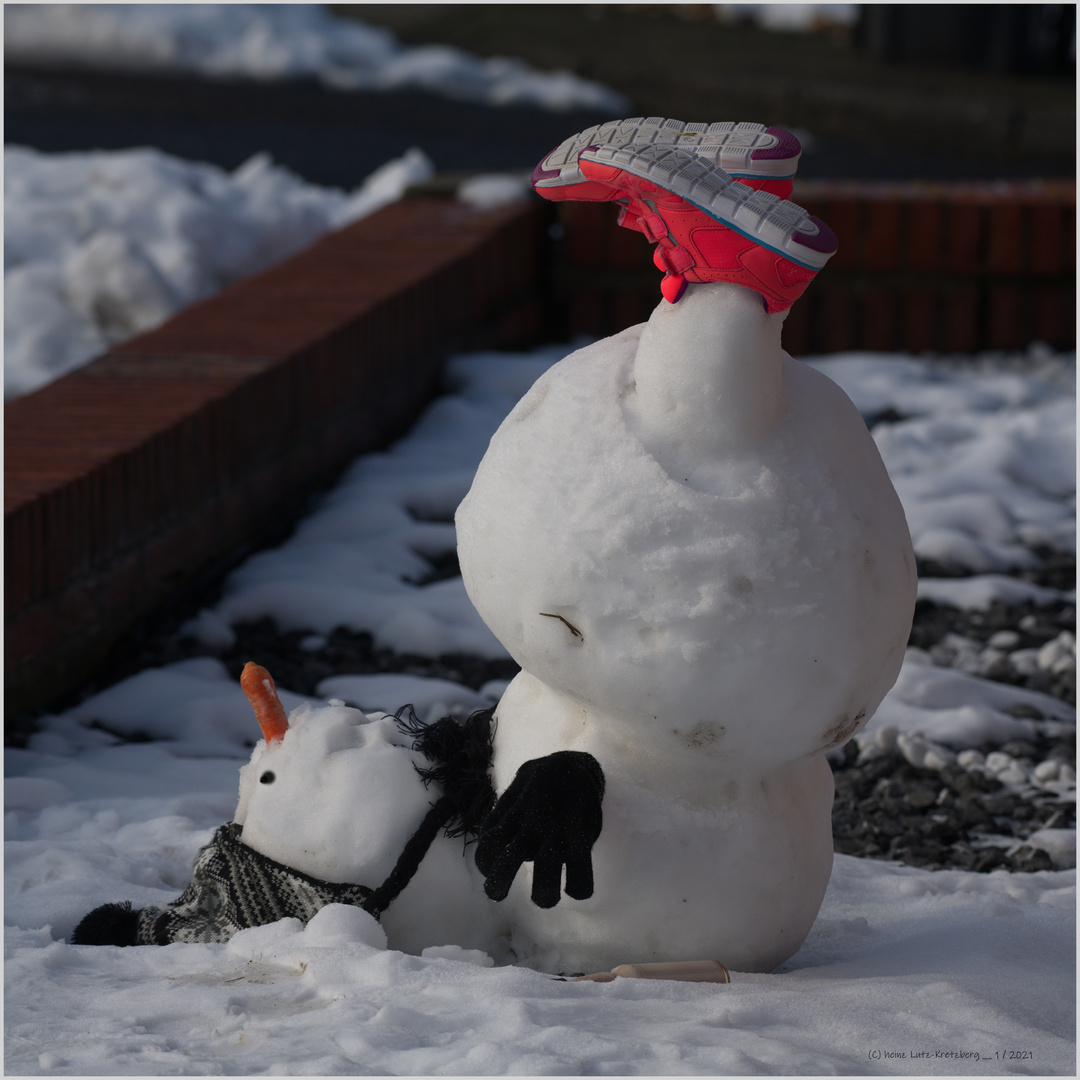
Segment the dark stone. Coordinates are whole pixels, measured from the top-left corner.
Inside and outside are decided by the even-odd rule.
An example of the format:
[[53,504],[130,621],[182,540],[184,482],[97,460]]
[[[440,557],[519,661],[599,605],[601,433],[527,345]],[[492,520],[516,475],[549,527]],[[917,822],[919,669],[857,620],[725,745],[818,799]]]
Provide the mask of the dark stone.
[[1028,742],[1017,740],[1012,740],[1003,744],[1000,748],[1001,752],[1006,753],[1015,758],[1025,758],[1030,761],[1034,761],[1038,760],[1038,751],[1035,746]]
[[905,830],[903,826],[891,817],[885,817],[875,823],[874,828],[879,835],[891,838],[899,837],[905,834]]
[[1052,694],[1071,705],[1076,705],[1076,670],[1068,670],[1058,675],[1051,691]]
[[1027,703],[1017,703],[1007,706],[1004,710],[1007,714],[1019,719],[1029,719],[1040,720],[1044,718],[1044,714],[1033,706]]
[[991,824],[990,816],[983,803],[976,798],[963,795],[956,803],[956,813],[960,826],[965,829],[984,827]]
[[976,851],[974,865],[970,868],[977,872],[984,873],[1007,864],[1007,860],[1002,849],[991,847]]
[[976,864],[977,858],[976,854],[967,846],[958,844],[953,846],[949,854],[952,866],[958,869],[967,870],[973,870]]
[[995,816],[1011,816],[1016,808],[1017,800],[1014,796],[1006,792],[998,792],[985,796],[983,804],[988,814]]
[[933,805],[937,802],[939,790],[928,784],[915,783],[907,793],[907,804],[914,809],[925,809]]
[[1013,868],[1023,872],[1031,872],[1054,869],[1053,862],[1048,853],[1042,849],[1034,848],[1028,845],[1022,845],[1010,858]]
[[[860,857],[886,858],[927,869],[951,868],[982,872],[1001,867],[1024,872],[1047,868],[1043,855],[1030,854],[1030,845],[1019,858],[1005,854],[1006,848],[973,846],[973,835],[996,835],[1013,842],[1042,827],[1063,828],[1075,827],[1075,804],[1061,801],[1049,791],[1020,793],[1005,787],[996,777],[977,769],[967,770],[955,763],[936,771],[913,766],[896,750],[878,753],[862,761],[845,753],[831,758],[836,790],[833,819],[835,851]],[[1075,729],[1052,726],[1053,738],[1044,731],[1033,731],[1029,738],[1012,740],[1001,746],[984,746],[985,753],[997,749],[1033,760],[1043,760],[1055,753],[1060,761],[1074,754]]]

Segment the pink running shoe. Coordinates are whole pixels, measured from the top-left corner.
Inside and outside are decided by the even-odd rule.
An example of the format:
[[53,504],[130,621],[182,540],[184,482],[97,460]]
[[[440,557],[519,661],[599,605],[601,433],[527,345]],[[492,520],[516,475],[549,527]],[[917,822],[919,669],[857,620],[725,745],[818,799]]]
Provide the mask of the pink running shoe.
[[747,122],[690,123],[656,117],[645,118],[637,117],[597,125],[567,139],[543,159],[533,172],[532,183],[537,192],[549,200],[606,201],[611,199],[610,189],[589,183],[578,166],[579,153],[590,147],[650,146],[688,150],[755,190],[766,190],[785,200],[790,194],[801,151],[800,140],[782,128]]
[[619,223],[635,227],[657,246],[653,262],[666,273],[660,289],[668,302],[677,303],[687,284],[723,281],[748,287],[762,295],[770,314],[788,309],[837,249],[836,238],[829,226],[795,204],[766,191],[754,190],[695,153],[675,146],[647,145],[589,147],[580,152],[578,166],[592,193],[607,188],[607,199],[625,204]]

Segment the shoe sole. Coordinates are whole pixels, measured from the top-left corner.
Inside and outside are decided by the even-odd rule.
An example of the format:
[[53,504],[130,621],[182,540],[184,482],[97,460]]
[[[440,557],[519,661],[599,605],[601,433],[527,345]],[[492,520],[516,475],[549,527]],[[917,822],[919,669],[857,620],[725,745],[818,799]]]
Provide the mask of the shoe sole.
[[698,156],[721,168],[734,178],[769,180],[789,179],[795,175],[802,147],[795,136],[783,129],[750,122],[690,123],[656,117],[645,118],[637,117],[597,125],[567,139],[541,161],[532,175],[534,187],[549,188],[581,183],[584,179],[577,164],[579,154],[588,147],[600,145],[620,147],[630,145],[650,145],[691,150]]
[[706,160],[681,147],[647,145],[626,147],[604,146],[582,150],[579,158],[619,169],[678,196],[721,224],[798,265],[814,271],[820,270],[836,250],[836,238],[827,225],[812,218],[802,207],[764,191],[755,191]]

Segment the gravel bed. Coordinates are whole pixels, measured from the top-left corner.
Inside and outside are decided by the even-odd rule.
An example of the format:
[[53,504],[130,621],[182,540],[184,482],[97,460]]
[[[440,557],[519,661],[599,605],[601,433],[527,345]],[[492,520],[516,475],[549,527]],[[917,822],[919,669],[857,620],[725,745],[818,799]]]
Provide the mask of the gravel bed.
[[[1060,601],[1049,605],[993,603],[987,611],[966,611],[921,601],[917,604],[909,646],[926,651],[928,660],[941,666],[955,667],[974,675],[1046,693],[1075,706],[1075,602]],[[1076,579],[1075,555],[1036,549],[1042,565],[1037,569],[1015,573],[1015,577],[1043,587],[1065,591],[1075,589]],[[920,577],[957,577],[968,576],[946,566],[919,562]]]
[[[1075,865],[1075,858],[1058,851],[1056,864],[1049,852],[1026,841],[1041,830],[1075,830],[1075,725],[1051,722],[1031,706],[1017,705],[1010,712],[1030,725],[1030,738],[974,749],[917,746],[918,740],[886,736],[860,749],[855,740],[829,755],[836,784],[833,818],[835,850],[858,856],[893,860],[929,869],[1033,871]],[[922,601],[918,602],[908,648],[922,650],[928,663],[1045,693],[1076,706],[1075,603],[1062,601],[1046,606],[992,604],[986,611],[968,611]],[[1043,550],[1041,569],[1015,575],[1036,584],[1063,590],[1075,588],[1075,557]],[[945,567],[920,564],[920,576],[962,576]]]
[[[1031,738],[973,751],[936,746],[919,750],[910,738],[875,740],[860,751],[855,739],[829,755],[836,783],[833,822],[836,851],[857,856],[892,860],[931,869],[1035,871],[1070,865],[1068,854],[1049,852],[1026,841],[1041,830],[1075,830],[1075,725],[1049,721],[1031,707],[1017,706],[1012,713],[1030,722]],[[451,680],[478,690],[491,680],[510,680],[520,668],[511,660],[489,660],[469,655],[418,656],[375,648],[371,634],[338,629],[326,636],[305,631],[280,632],[269,618],[235,626],[235,643],[224,652],[179,635],[176,620],[145,637],[103,681],[105,685],[141,669],[202,655],[216,655],[236,678],[248,659],[267,667],[282,687],[310,696],[322,680],[338,674],[405,673]],[[1075,706],[1075,604],[1063,601],[1048,606],[995,604],[985,611],[967,611],[919,601],[908,647],[923,650],[929,663],[1046,693]],[[1017,576],[1054,589],[1074,588],[1075,557],[1042,552],[1042,569]],[[430,581],[452,576],[458,570],[450,552],[444,560],[434,559]],[[919,565],[922,576],[950,576],[949,568]]]
[[[1049,852],[1025,842],[1036,832],[1046,829],[1075,829],[1075,800],[1069,795],[1067,780],[1048,788],[1031,784],[1019,789],[1009,787],[984,767],[950,763],[939,769],[913,766],[900,750],[882,750],[871,755],[861,755],[853,742],[833,766],[836,791],[833,814],[834,847],[840,853],[893,860],[928,869],[960,869],[986,872],[1000,867],[1021,872],[1056,868]],[[1011,741],[992,752],[1023,762],[1050,762],[1073,770],[1073,790],[1075,782],[1075,729],[1063,731],[1057,739],[1041,738],[1042,746]]]

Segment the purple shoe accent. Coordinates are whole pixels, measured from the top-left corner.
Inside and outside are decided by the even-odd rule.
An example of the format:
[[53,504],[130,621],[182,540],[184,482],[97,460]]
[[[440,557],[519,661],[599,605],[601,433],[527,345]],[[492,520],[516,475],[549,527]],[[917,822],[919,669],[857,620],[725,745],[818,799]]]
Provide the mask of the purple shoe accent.
[[793,232],[791,238],[794,242],[818,252],[831,255],[838,249],[838,242],[834,232],[825,222],[811,214],[809,218],[818,228],[817,234],[809,236],[797,230]]
[[[562,173],[562,169],[548,170],[543,169],[543,164],[558,147],[556,147],[541,159],[541,161],[534,169],[531,176],[531,184],[535,188],[540,181],[555,179],[561,178]],[[599,149],[599,145],[592,145],[583,148],[579,153],[589,150],[595,151]],[[576,182],[580,183],[580,179]]]
[[559,169],[553,170],[547,170],[543,169],[543,162],[559,147],[556,147],[541,159],[541,162],[534,168],[531,178],[531,183],[534,188],[539,181],[558,177],[560,173]]
[[777,145],[771,148],[754,150],[750,155],[750,160],[787,159],[798,157],[801,153],[801,144],[796,136],[782,128],[776,126],[767,128],[765,133],[777,137],[779,141]]

